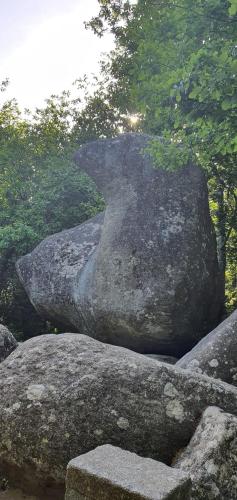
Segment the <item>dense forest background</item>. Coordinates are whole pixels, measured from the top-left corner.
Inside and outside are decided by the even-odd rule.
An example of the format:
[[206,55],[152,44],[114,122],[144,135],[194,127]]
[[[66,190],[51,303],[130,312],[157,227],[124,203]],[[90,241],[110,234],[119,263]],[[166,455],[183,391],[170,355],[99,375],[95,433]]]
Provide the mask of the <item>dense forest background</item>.
[[[47,99],[45,108],[21,112],[16,100],[5,101],[0,110],[0,318],[21,340],[53,330],[54,326],[40,319],[29,302],[15,272],[15,261],[22,255],[30,251],[47,235],[77,225],[103,209],[103,200],[90,179],[73,164],[73,152],[83,143],[101,137],[112,137],[124,131],[140,131],[164,137],[162,145],[156,141],[151,141],[150,148],[156,168],[178,168],[188,162],[199,162],[208,177],[211,211],[216,230],[219,263],[226,281],[226,306],[229,311],[237,307],[237,73],[237,0],[141,0],[137,2],[118,0],[99,0],[100,13],[86,25],[100,37],[108,30],[114,34],[116,44],[112,53],[101,62],[101,74],[97,77],[85,77],[76,81],[71,90]],[[9,83],[6,78],[1,85],[2,93]]]

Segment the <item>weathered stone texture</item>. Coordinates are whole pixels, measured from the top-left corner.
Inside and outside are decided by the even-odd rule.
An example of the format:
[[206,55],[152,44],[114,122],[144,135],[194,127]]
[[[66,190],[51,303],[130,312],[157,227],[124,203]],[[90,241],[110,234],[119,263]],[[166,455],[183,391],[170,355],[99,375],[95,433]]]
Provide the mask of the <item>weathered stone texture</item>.
[[144,151],[151,137],[137,134],[126,134],[114,139],[99,140],[82,146],[76,155],[77,164],[94,179],[106,202],[106,214],[71,231],[66,231],[45,240],[29,255],[18,261],[18,273],[33,303],[40,313],[54,321],[60,321],[81,333],[85,333],[102,341],[131,348],[139,352],[181,355],[218,324],[223,302],[223,286],[218,267],[214,231],[209,212],[206,180],[202,171],[195,166],[190,165],[176,172],[168,172],[161,169],[155,169],[150,158]]
[[40,315],[55,322],[60,325],[64,325],[73,330],[77,330],[77,327],[85,333],[92,335],[93,325],[93,320],[88,327],[85,312],[88,306],[83,297],[82,292],[78,302],[79,285],[83,290],[83,272],[90,258],[93,254],[99,242],[104,214],[99,214],[85,223],[71,229],[63,231],[47,238],[36,247],[31,254],[27,255],[18,261],[17,266],[18,275],[27,292],[33,305],[37,310]]
[[191,483],[189,475],[177,469],[173,469],[161,463],[148,458],[142,458],[135,454],[110,445],[106,445],[97,448],[84,455],[77,457],[70,462],[67,469],[66,488],[65,500],[188,500],[191,487]]
[[190,500],[237,500],[237,417],[223,412],[218,408],[214,407],[209,407],[204,413],[196,431],[188,446],[177,461],[176,466],[191,475],[193,485]]
[[193,434],[203,411],[212,403],[233,414],[237,414],[237,388],[205,376],[178,369],[173,366],[150,359],[120,347],[103,344],[89,337],[76,334],[62,334],[60,335],[47,335],[31,339],[21,345],[0,366],[0,427],[1,431],[0,450],[0,470],[14,478],[20,475],[21,479],[40,484],[63,484],[66,466],[71,459],[101,445],[110,443],[141,455],[169,463],[178,450],[187,445]]
[[203,339],[189,352],[182,358],[178,361],[176,366],[182,368],[190,370],[193,372],[202,373],[212,377],[217,378],[237,386],[237,310],[232,314],[215,329],[211,332]]
[[16,340],[10,331],[4,326],[0,324],[0,362],[1,362],[11,354],[12,350],[13,352],[16,348],[18,344]]
[[147,354],[146,353],[146,357],[157,361],[166,363],[171,364],[176,364],[178,360],[178,359],[172,356],[165,355]]

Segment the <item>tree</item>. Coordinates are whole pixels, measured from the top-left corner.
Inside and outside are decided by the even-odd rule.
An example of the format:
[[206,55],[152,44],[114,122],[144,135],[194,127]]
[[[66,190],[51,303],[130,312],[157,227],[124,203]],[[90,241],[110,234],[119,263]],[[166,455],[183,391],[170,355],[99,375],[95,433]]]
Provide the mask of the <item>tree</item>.
[[[77,98],[72,99],[70,92],[64,92],[59,96],[53,96],[46,101],[46,107],[39,109],[33,114],[23,117],[15,100],[5,102],[0,109],[0,271],[1,275],[0,296],[0,320],[5,323],[16,333],[26,338],[48,331],[48,325],[38,317],[19,282],[15,270],[15,261],[22,255],[32,250],[35,245],[48,235],[76,225],[91,217],[104,208],[104,202],[92,181],[72,161],[73,153],[83,142],[100,137],[116,135],[120,124],[115,111],[111,109],[97,81],[91,91],[87,92],[87,80],[79,80],[77,84],[79,94]],[[8,82],[2,85],[3,91]]]
[[[237,117],[237,86],[236,82],[237,64],[236,36],[237,20],[237,1],[217,0],[140,0],[135,4],[129,1],[100,1],[101,8],[99,16],[91,21],[91,28],[101,36],[105,30],[112,30],[116,39],[116,48],[107,65],[115,90],[120,87],[125,87],[123,107],[128,111],[133,110],[142,116],[140,128],[146,132],[163,136],[164,140],[163,145],[155,141],[149,146],[158,168],[177,168],[189,160],[197,162],[205,169],[210,183],[210,202],[216,227],[219,263],[220,267],[227,278],[227,291],[229,295],[230,281],[234,282],[230,265],[234,249],[233,240],[236,236],[237,222],[236,196],[237,192],[237,137],[236,133]],[[237,293],[234,301],[237,306]]]

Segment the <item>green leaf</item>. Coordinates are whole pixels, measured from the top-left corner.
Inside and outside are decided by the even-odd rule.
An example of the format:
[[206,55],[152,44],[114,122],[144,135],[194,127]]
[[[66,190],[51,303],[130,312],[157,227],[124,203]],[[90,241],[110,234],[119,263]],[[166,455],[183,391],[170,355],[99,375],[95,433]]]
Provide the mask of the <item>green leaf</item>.
[[229,8],[229,13],[232,17],[233,16],[237,13],[237,0],[230,0],[231,6]]

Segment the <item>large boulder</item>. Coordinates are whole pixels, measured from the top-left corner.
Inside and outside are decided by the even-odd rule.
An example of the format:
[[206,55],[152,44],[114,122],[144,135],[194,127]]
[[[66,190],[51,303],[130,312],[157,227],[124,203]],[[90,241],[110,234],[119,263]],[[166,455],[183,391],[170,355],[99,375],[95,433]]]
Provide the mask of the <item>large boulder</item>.
[[94,179],[106,202],[105,217],[98,219],[103,226],[94,231],[94,220],[90,221],[79,228],[48,238],[29,255],[21,259],[17,266],[20,278],[36,308],[46,317],[56,320],[65,319],[65,323],[80,332],[88,334],[102,341],[131,348],[139,352],[180,355],[189,349],[218,323],[223,303],[223,287],[217,261],[215,236],[209,212],[206,179],[201,170],[191,164],[173,173],[154,168],[151,158],[144,151],[152,137],[138,134],[126,134],[114,139],[97,140],[81,147],[76,155],[76,162]]
[[209,407],[205,411],[193,437],[187,447],[176,462],[175,466],[184,471],[191,476],[193,486],[191,494],[188,498],[191,500],[228,500],[236,500],[237,496],[237,479],[236,474],[237,452],[237,420],[236,416],[226,413],[215,407]]
[[10,355],[12,351],[16,348],[18,344],[15,338],[12,334],[8,329],[8,328],[0,324],[0,362],[1,362]]
[[[0,427],[1,431],[0,450],[0,469],[5,476],[13,481],[27,482],[29,491],[37,486],[45,486],[63,485],[67,465],[70,460],[103,444],[110,444],[121,447],[142,456],[160,460],[169,464],[177,451],[186,446],[192,436],[204,410],[211,404],[216,405],[228,412],[237,414],[237,388],[202,375],[194,374],[151,359],[123,348],[104,344],[88,337],[75,334],[63,334],[59,335],[47,335],[31,339],[19,346],[0,366]],[[52,488],[49,498],[53,498]],[[46,493],[41,497],[46,498]],[[59,492],[57,498],[61,498]]]
[[181,368],[190,370],[193,372],[202,373],[215,378],[218,378],[228,383],[235,385],[237,385],[237,309],[215,329],[211,332],[203,339],[189,352],[177,362],[177,366]]
[[85,223],[68,230],[63,231],[47,238],[42,242],[29,254],[20,259],[17,264],[17,269],[19,277],[27,292],[33,305],[37,310],[40,315],[50,320],[58,325],[64,325],[73,331],[79,330],[88,335],[92,335],[92,325],[87,325],[87,311],[88,305],[83,294],[83,284],[85,267],[90,265],[90,258],[94,256],[94,253],[99,243],[104,216],[103,213],[90,219]]

